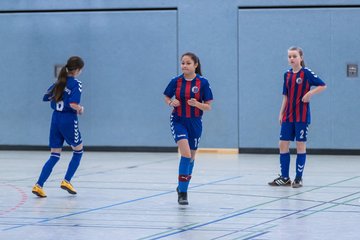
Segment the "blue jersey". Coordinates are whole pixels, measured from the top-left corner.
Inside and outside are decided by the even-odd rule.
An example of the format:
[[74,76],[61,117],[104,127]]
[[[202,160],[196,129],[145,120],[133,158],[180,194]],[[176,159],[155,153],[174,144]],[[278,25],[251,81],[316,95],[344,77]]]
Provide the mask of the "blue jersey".
[[55,84],[52,85],[44,96],[42,101],[51,101],[51,108],[57,111],[62,112],[71,112],[76,113],[76,109],[75,111],[72,107],[71,109],[70,103],[74,103],[79,104],[81,99],[82,85],[82,83],[78,80],[73,77],[67,77],[67,81],[66,86],[64,90],[62,100],[58,102],[56,102],[52,99],[51,90],[54,88]]
[[174,112],[177,116],[182,117],[188,118],[201,117],[203,113],[203,111],[195,107],[189,105],[187,102],[189,99],[194,98],[200,102],[204,102],[208,101],[213,100],[213,96],[208,80],[197,74],[193,80],[189,81],[185,80],[183,75],[178,76],[172,79],[164,91],[164,95],[170,98],[174,96],[180,101],[180,106],[174,108]]
[[285,107],[282,122],[295,122],[310,123],[310,107],[309,103],[302,102],[302,99],[305,94],[310,91],[311,86],[325,86],[325,83],[313,72],[308,68],[302,68],[299,72],[295,73],[290,69],[284,74],[283,95],[287,96],[287,102]]

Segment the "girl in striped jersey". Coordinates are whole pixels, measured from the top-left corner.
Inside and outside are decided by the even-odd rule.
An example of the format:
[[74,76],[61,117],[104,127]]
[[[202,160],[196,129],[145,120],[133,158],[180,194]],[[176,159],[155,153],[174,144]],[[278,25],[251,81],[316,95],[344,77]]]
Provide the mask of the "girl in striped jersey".
[[194,53],[189,52],[182,55],[181,60],[181,69],[183,74],[172,79],[164,91],[165,99],[166,104],[174,108],[170,118],[171,129],[174,139],[178,146],[181,155],[179,167],[178,184],[177,190],[178,196],[178,203],[181,205],[188,205],[187,193],[189,182],[191,178],[195,157],[202,131],[202,117],[203,111],[211,110],[211,102],[213,98],[212,92],[208,80],[201,76],[201,67],[199,59]]
[[46,197],[46,193],[43,189],[44,184],[50,175],[54,166],[59,160],[64,141],[65,141],[73,148],[73,154],[63,181],[61,182],[60,187],[72,194],[76,194],[77,193],[70,182],[78,167],[83,153],[83,146],[80,132],[78,126],[78,115],[83,113],[84,109],[80,104],[82,88],[82,83],[74,77],[79,76],[85,63],[79,56],[74,56],[69,58],[66,65],[61,70],[57,82],[51,85],[47,92],[43,97],[43,101],[50,101],[50,105],[53,110],[50,130],[49,145],[51,149],[51,153],[49,159],[44,165],[38,180],[31,192],[40,197]]
[[[310,123],[310,107],[309,102],[312,96],[325,90],[326,86],[324,82],[313,72],[309,69],[305,67],[302,48],[296,47],[291,47],[288,51],[288,59],[291,69],[284,74],[283,95],[283,99],[280,110],[279,117],[279,121],[281,125],[281,129],[279,146],[280,150],[280,159],[281,175],[268,184],[272,186],[291,186],[295,188],[302,187],[302,177],[306,159],[306,143],[308,131],[308,127]],[[296,139],[297,158],[296,159],[296,175],[292,184],[289,176],[290,154],[289,148],[290,144],[290,141],[294,141]],[[311,89],[312,85],[316,88]]]

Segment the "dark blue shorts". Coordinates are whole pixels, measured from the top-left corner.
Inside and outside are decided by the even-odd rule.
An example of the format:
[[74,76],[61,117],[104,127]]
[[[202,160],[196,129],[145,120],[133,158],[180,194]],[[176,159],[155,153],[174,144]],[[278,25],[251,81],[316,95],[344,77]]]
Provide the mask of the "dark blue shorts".
[[187,139],[191,150],[197,150],[201,135],[202,131],[202,122],[201,118],[186,118],[178,117],[177,115],[173,114],[170,117],[170,125],[172,134],[175,141],[176,142],[182,139]]
[[305,142],[307,141],[308,129],[308,123],[290,122],[283,122],[281,126],[280,139],[280,140],[287,141],[294,141],[295,138],[296,140],[297,141],[301,142]]
[[76,113],[72,113],[60,112],[54,111],[52,117],[51,125],[50,129],[49,144],[50,148],[63,148],[64,140],[73,147],[79,146],[82,142],[81,134],[79,130],[78,123],[78,118]]

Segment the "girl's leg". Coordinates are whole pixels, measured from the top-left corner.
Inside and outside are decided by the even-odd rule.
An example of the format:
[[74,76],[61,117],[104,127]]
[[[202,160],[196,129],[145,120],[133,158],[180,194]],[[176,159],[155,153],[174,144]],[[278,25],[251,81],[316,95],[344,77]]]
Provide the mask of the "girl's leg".
[[43,187],[44,184],[50,175],[56,163],[59,161],[61,152],[61,148],[51,148],[51,152],[50,156],[48,160],[43,167],[39,178],[37,182],[37,184],[41,187]]
[[189,183],[191,177],[189,169],[190,168],[191,154],[190,147],[187,139],[182,139],[177,142],[181,156],[179,166],[178,185],[177,189],[178,195],[178,203],[181,205],[188,205],[187,194],[188,187]]
[[76,171],[80,163],[83,153],[83,144],[81,144],[75,147],[71,147],[73,148],[73,155],[68,167],[66,174],[64,179],[69,182],[70,182]]
[[79,144],[79,145],[75,147],[71,147],[73,148],[73,155],[68,167],[64,180],[61,183],[61,188],[68,191],[71,194],[77,194],[76,190],[74,188],[70,182],[76,171],[80,163],[83,153],[83,144]]
[[32,193],[33,193],[39,197],[43,197],[42,198],[46,197],[46,194],[44,190],[43,191],[43,186],[46,181],[50,175],[55,164],[59,161],[61,152],[61,148],[51,148],[51,152],[50,157],[43,167],[41,173],[37,182],[34,187],[33,186]]
[[281,176],[268,183],[271,186],[289,186],[291,185],[291,181],[289,176],[290,156],[289,148],[290,144],[290,141],[288,141],[280,140],[279,144],[280,154],[280,160]]
[[179,149],[181,157],[180,160],[179,168],[178,185],[178,191],[181,192],[187,192],[188,187],[190,178],[189,169],[191,158],[191,152],[188,141],[187,139],[182,139],[177,142]]
[[296,143],[297,151],[296,168],[296,180],[301,180],[302,178],[304,168],[306,160],[306,142],[302,142],[298,141]]
[[191,180],[191,176],[193,171],[195,160],[195,156],[197,151],[195,150],[191,150],[191,158],[189,168],[189,172],[190,178]]
[[281,176],[286,179],[289,179],[289,175],[290,159],[290,150],[289,152],[290,141],[286,141],[280,140],[279,144],[280,156],[280,162],[281,172]]

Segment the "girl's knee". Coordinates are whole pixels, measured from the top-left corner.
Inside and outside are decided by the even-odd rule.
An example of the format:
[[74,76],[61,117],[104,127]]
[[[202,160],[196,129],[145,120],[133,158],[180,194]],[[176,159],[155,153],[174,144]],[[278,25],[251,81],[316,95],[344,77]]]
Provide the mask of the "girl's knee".
[[306,151],[306,142],[296,142],[297,152],[298,153],[305,153]]

